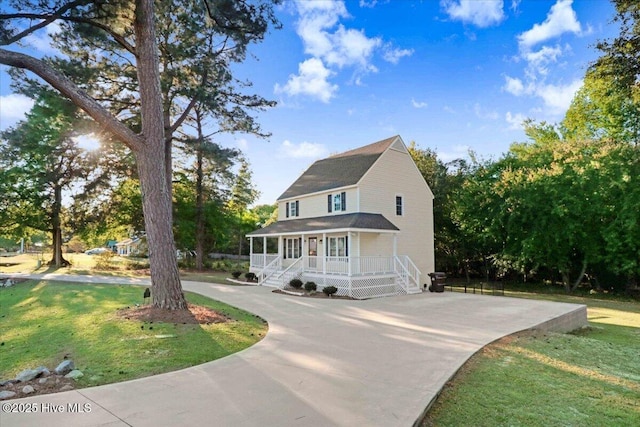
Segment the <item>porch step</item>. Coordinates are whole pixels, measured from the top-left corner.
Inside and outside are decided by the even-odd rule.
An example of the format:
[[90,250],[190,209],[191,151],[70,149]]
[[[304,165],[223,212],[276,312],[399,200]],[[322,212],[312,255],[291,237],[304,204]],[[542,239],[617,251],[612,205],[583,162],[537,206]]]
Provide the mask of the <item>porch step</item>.
[[281,284],[281,279],[279,278],[269,277],[269,278],[261,283],[262,286],[265,286],[279,288]]

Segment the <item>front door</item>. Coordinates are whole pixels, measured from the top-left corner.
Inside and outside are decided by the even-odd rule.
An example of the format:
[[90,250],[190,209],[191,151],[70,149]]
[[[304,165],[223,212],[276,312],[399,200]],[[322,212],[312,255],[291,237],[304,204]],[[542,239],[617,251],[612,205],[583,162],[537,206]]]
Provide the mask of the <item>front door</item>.
[[308,245],[309,251],[308,249],[309,263],[309,269],[313,270],[317,270],[317,237],[309,237],[308,240]]

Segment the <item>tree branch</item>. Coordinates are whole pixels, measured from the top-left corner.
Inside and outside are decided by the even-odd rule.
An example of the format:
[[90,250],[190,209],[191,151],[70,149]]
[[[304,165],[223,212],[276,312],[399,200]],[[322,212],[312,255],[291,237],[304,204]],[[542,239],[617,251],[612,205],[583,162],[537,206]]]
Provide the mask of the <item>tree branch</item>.
[[82,109],[97,122],[103,126],[113,134],[132,150],[137,151],[143,147],[144,141],[142,137],[134,132],[116,118],[106,109],[82,90],[65,76],[53,68],[45,62],[27,55],[10,51],[4,49],[0,49],[0,63],[9,66],[29,70],[40,77]]
[[65,12],[78,6],[82,6],[91,2],[88,0],[76,0],[62,6],[56,12],[49,14],[18,13],[12,14],[4,14],[0,15],[0,20],[23,18],[28,19],[42,19],[42,22],[26,29],[4,42],[0,43],[2,45],[8,45],[20,40],[30,34],[48,25],[52,22],[62,17]]

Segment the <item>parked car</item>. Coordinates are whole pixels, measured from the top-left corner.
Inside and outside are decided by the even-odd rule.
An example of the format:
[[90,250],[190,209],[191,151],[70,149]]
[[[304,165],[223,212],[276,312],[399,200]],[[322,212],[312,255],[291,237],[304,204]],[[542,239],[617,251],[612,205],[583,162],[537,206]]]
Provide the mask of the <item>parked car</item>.
[[101,254],[109,252],[111,252],[109,249],[100,247],[102,248],[95,248],[85,251],[85,254],[90,255],[94,255]]

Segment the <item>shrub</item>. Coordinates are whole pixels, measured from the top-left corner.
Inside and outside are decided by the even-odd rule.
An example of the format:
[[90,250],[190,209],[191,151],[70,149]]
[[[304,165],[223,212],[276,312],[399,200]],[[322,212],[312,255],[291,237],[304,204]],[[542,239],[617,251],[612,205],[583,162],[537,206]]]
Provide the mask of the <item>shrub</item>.
[[303,284],[303,282],[299,279],[292,279],[289,283],[290,286],[296,289],[298,289],[302,288]]
[[255,274],[251,272],[245,273],[245,279],[248,281],[253,281],[257,280],[257,278]]
[[326,294],[328,296],[330,296],[336,293],[339,290],[334,286],[327,286],[322,289],[322,292]]
[[96,260],[93,268],[97,270],[117,270],[121,267],[113,263],[112,259],[115,255],[111,252],[104,252],[96,256]]
[[238,279],[242,273],[241,271],[233,271],[231,274],[234,279]]
[[317,289],[317,286],[315,282],[309,281],[304,284],[304,289],[309,292],[318,290]]
[[150,268],[150,265],[148,261],[139,261],[127,260],[124,265],[126,270],[142,270]]

